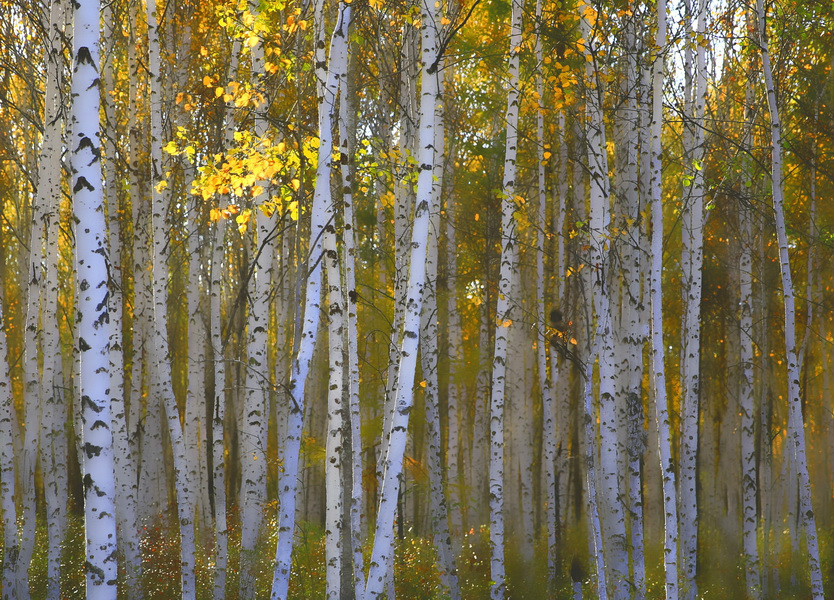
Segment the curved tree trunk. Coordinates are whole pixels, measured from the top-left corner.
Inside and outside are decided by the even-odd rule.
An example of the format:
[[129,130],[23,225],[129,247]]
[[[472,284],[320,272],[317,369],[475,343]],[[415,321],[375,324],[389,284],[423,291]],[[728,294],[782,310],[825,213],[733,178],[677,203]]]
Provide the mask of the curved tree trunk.
[[800,373],[796,345],[795,318],[795,300],[785,219],[782,171],[782,129],[771,65],[765,21],[766,17],[762,0],[756,0],[756,26],[771,122],[771,163],[772,197],[776,226],[784,307],[785,349],[787,361],[788,399],[788,436],[793,454],[793,461],[799,489],[799,507],[805,531],[812,594],[815,600],[821,600],[824,596],[816,523],[811,500],[811,486],[807,463],[805,433],[800,384]]

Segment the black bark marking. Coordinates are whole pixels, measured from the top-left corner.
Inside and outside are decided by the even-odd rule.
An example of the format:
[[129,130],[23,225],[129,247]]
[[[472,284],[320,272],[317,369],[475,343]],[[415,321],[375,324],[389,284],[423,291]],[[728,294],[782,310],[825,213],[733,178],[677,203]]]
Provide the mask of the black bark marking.
[[94,191],[95,189],[83,176],[79,176],[73,189],[73,193],[77,193],[85,188],[89,191]]

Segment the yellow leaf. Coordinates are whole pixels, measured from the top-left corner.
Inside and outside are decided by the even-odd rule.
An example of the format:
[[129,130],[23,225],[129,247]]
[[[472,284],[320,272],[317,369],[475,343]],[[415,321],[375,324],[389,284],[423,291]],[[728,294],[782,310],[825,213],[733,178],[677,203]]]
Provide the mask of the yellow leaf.
[[214,222],[218,221],[221,217],[222,216],[220,210],[216,208],[212,208],[209,215],[210,217],[210,221]]
[[217,86],[215,90],[215,97],[219,97],[224,94],[224,89],[225,88]]
[[204,75],[203,82],[204,86],[208,87],[212,86],[213,82],[212,78],[210,76],[206,75],[205,77]]
[[155,188],[157,192],[161,192],[165,189],[167,188],[168,184],[167,180],[163,180],[156,184]]
[[422,380],[424,381],[419,382],[419,386],[422,388],[426,388],[427,383],[426,380]]
[[163,148],[164,151],[169,154],[174,155],[178,153],[178,150],[176,144],[173,140],[170,140]]

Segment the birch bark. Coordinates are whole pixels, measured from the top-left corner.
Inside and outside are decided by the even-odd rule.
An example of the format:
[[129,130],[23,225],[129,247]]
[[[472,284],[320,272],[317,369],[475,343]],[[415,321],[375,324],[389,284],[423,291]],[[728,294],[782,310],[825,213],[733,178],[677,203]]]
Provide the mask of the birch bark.
[[[268,397],[269,375],[267,367],[268,349],[268,331],[274,246],[273,219],[256,207],[267,200],[268,181],[258,181],[257,185],[263,190],[253,201],[255,212],[256,240],[248,285],[249,309],[247,321],[247,361],[244,379],[243,422],[240,434],[241,480],[241,567],[240,590],[242,599],[249,600],[255,597],[255,581],[254,570],[256,544],[263,521],[263,513],[266,500],[266,456],[268,425]],[[251,50],[253,88],[261,90],[264,71],[264,41],[260,40]],[[268,130],[266,115],[269,102],[255,110],[254,127],[256,137],[264,137]],[[257,23],[259,10],[256,4],[249,4]]]
[[[327,426],[325,471],[326,487],[325,537],[326,543],[326,595],[329,600],[338,600],[342,597],[341,578],[343,553],[342,548],[345,498],[342,472],[345,467],[345,443],[343,410],[344,386],[344,324],[346,309],[336,231],[337,205],[333,198],[326,207],[326,223],[323,235],[323,246],[329,298],[328,315],[329,337],[329,380],[327,400]],[[324,90],[326,107],[328,111],[328,127],[332,126],[339,90],[345,80],[347,73],[348,46],[347,35],[351,14],[351,5],[341,2],[337,26],[343,33],[332,47],[329,69],[333,76],[327,78],[332,87]],[[342,103],[346,103],[346,95],[341,98]],[[329,163],[328,168],[333,171],[333,164]]]
[[408,430],[409,414],[413,406],[413,389],[419,338],[420,320],[425,282],[425,268],[435,154],[435,105],[438,87],[437,68],[439,62],[437,32],[437,24],[440,20],[440,4],[424,0],[421,4],[422,49],[420,62],[421,80],[418,163],[419,167],[409,266],[409,271],[403,327],[404,332],[397,371],[397,381],[389,437],[384,466],[374,542],[365,589],[365,600],[376,600],[383,595],[386,576],[393,564],[393,527],[403,467],[403,460]]
[[582,12],[582,29],[586,62],[586,100],[588,151],[588,166],[590,174],[590,264],[592,268],[592,291],[596,316],[596,346],[600,353],[589,361],[599,360],[600,450],[600,466],[603,490],[603,529],[606,548],[606,562],[612,597],[618,599],[627,598],[628,558],[625,534],[625,517],[621,498],[617,433],[620,426],[616,408],[617,371],[614,332],[614,322],[610,304],[610,292],[607,275],[610,268],[607,257],[610,246],[608,234],[610,219],[610,190],[605,130],[602,111],[602,87],[595,61],[598,47],[593,38],[591,20],[596,18],[594,10],[586,3]]
[[[538,375],[543,405],[543,443],[542,460],[544,464],[545,509],[548,585],[553,587],[557,574],[557,551],[556,534],[558,515],[556,511],[556,440],[554,420],[554,395],[547,369],[547,351],[549,344],[546,336],[544,263],[545,259],[546,203],[547,194],[545,168],[546,164],[545,153],[544,82],[540,69],[536,76],[536,89],[539,101],[537,113],[537,194],[538,198],[536,230],[536,283],[537,337],[536,342]],[[542,24],[542,1],[536,0],[536,34],[535,51],[537,65],[543,65]],[[551,372],[556,374],[557,362],[551,362]],[[557,272],[557,277],[561,276],[561,272]]]
[[652,379],[656,414],[657,435],[662,477],[664,518],[664,563],[666,600],[677,600],[679,594],[678,571],[678,531],[677,494],[671,452],[670,420],[667,397],[663,332],[662,285],[663,235],[662,178],[662,90],[666,41],[666,0],[658,0],[656,11],[657,21],[655,48],[657,53],[653,57],[651,98],[650,157],[651,219],[652,226],[650,283]]
[[757,510],[757,485],[755,439],[755,421],[753,397],[754,377],[752,279],[752,222],[749,210],[746,206],[741,206],[739,214],[741,226],[739,268],[740,300],[740,350],[741,374],[739,390],[739,404],[741,415],[741,446],[743,506],[742,525],[742,534],[745,576],[748,595],[751,599],[758,599],[761,594],[758,563],[757,532],[758,519]]
[[152,368],[150,395],[160,401],[164,408],[173,455],[175,486],[180,537],[181,595],[184,600],[192,600],[196,595],[194,520],[193,512],[194,500],[193,477],[188,468],[187,449],[185,444],[179,410],[172,386],[171,355],[167,331],[168,260],[169,246],[167,237],[169,198],[165,190],[162,156],[163,72],[160,57],[159,24],[157,18],[156,0],[151,0],[147,4],[150,94],[151,147],[152,219],[152,270],[151,274],[153,343],[151,349]]
[[61,556],[66,528],[67,472],[67,441],[64,427],[65,407],[60,390],[63,382],[56,382],[56,365],[62,360],[57,315],[59,282],[57,265],[62,173],[61,155],[63,115],[60,104],[60,88],[63,83],[63,35],[68,12],[66,3],[54,2],[49,5],[49,23],[47,27],[46,80],[44,103],[44,130],[38,180],[41,212],[45,227],[45,239],[44,276],[42,288],[41,338],[43,363],[40,390],[42,417],[40,433],[41,465],[48,534],[48,562],[46,596],[48,600],[57,600],[61,593]]
[[[283,471],[279,474],[279,527],[271,596],[273,600],[286,600],[288,591],[294,528],[299,454],[304,412],[304,392],[316,342],[321,310],[320,303],[322,275],[320,258],[323,252],[322,239],[332,201],[330,187],[333,113],[338,87],[337,73],[345,70],[326,67],[323,37],[320,41],[322,51],[317,54],[317,76],[321,82],[318,101],[319,150],[317,162],[316,180],[311,217],[309,263],[310,267],[306,277],[306,297],[302,317],[302,325],[297,353],[293,362],[289,386],[290,400]],[[330,57],[343,56],[346,61],[347,54],[338,48],[346,46],[350,20],[350,11],[346,2],[341,2],[339,10],[340,17],[333,32],[330,47]]]
[[10,365],[6,335],[6,323],[3,312],[3,302],[6,298],[0,298],[0,360],[4,361],[0,365],[0,500],[3,512],[3,527],[2,600],[15,600],[15,591],[17,587],[17,562],[19,554],[19,542],[17,524],[17,508],[15,502],[15,489],[14,432],[15,409],[9,372]]
[[449,516],[443,483],[443,451],[440,414],[438,370],[438,310],[437,295],[441,194],[443,183],[443,156],[445,148],[442,103],[442,72],[438,72],[438,84],[435,111],[434,137],[435,159],[433,167],[435,174],[432,188],[429,212],[429,230],[427,243],[425,283],[422,306],[420,351],[423,377],[425,377],[425,403],[428,445],[427,449],[428,457],[430,496],[431,529],[438,554],[441,583],[445,593],[453,600],[460,600],[460,591],[449,524]]
[[[352,89],[351,82],[346,74],[340,85],[339,118],[340,158],[342,185],[344,267],[346,292],[347,324],[345,336],[347,341],[348,409],[351,446],[351,496],[349,510],[354,592],[354,600],[361,600],[364,583],[364,560],[362,546],[362,520],[363,497],[362,474],[363,470],[360,402],[357,306],[358,294],[356,283],[355,266],[356,251],[354,211],[352,189],[353,177],[351,169],[352,155],[351,139],[355,136],[355,112],[350,101]],[[350,47],[348,43],[346,63],[350,64]]]
[[506,593],[504,550],[504,412],[508,338],[515,314],[511,292],[512,282],[518,271],[518,255],[515,213],[519,209],[515,195],[516,164],[518,135],[520,54],[522,41],[522,24],[523,0],[512,0],[512,9],[509,52],[509,84],[506,115],[506,138],[502,196],[502,245],[499,290],[496,312],[496,328],[493,360],[490,411],[489,501],[491,558],[490,562],[491,586],[490,595],[492,600],[503,600]]
[[799,369],[796,347],[794,290],[789,255],[789,245],[785,222],[782,171],[782,129],[770,58],[768,38],[766,32],[766,15],[762,0],[756,0],[755,21],[770,116],[771,132],[771,162],[772,198],[776,224],[782,288],[784,301],[785,340],[787,364],[788,396],[788,436],[790,440],[799,491],[799,508],[805,530],[812,596],[816,600],[824,597],[816,523],[811,500],[811,487],[806,455],[806,446]]
[[80,351],[80,376],[83,429],[86,553],[86,593],[89,600],[115,600],[117,593],[117,544],[114,499],[115,495],[110,400],[109,323],[107,278],[106,227],[103,206],[102,183],[99,146],[99,94],[98,83],[100,6],[97,0],[82,0],[74,4],[72,103],[72,138],[79,142],[72,150],[73,196],[76,221],[76,262],[78,286],[78,347]]
[[105,191],[109,232],[109,307],[112,324],[109,343],[111,382],[111,406],[116,498],[116,514],[121,551],[125,561],[125,580],[128,597],[132,599],[140,597],[141,559],[137,518],[137,504],[138,484],[135,455],[131,452],[125,400],[127,393],[124,374],[124,352],[122,334],[122,313],[124,284],[122,274],[121,221],[118,196],[116,162],[116,143],[117,117],[113,100],[110,93],[115,87],[116,29],[117,17],[114,6],[110,4],[104,10],[105,41],[107,45],[107,54],[104,58],[104,113],[110,132],[104,136],[105,162]]
[[698,0],[697,25],[694,33],[688,32],[687,48],[696,45],[694,69],[694,98],[689,103],[691,112],[688,139],[692,145],[685,151],[691,164],[686,167],[691,170],[691,187],[684,191],[684,206],[682,218],[682,233],[684,252],[682,283],[685,310],[681,351],[682,395],[682,422],[680,468],[680,542],[685,598],[694,600],[698,593],[696,577],[698,525],[699,519],[697,496],[697,462],[700,385],[700,346],[704,210],[704,117],[706,94],[706,82],[705,45],[707,0]]

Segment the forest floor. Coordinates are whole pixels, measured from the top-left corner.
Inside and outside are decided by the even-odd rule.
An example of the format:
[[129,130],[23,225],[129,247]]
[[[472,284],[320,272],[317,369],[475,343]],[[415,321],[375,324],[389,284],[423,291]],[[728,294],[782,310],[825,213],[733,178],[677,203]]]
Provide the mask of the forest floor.
[[[567,573],[574,556],[578,556],[587,570],[590,550],[584,532],[576,529],[565,532],[561,546],[565,551],[561,559],[556,589],[549,594],[545,592],[546,565],[544,541],[538,543],[531,562],[524,561],[517,547],[508,546],[506,556],[508,600],[567,600],[573,598]],[[395,570],[396,597],[400,600],[442,600],[445,596],[442,591],[432,540],[412,535],[408,529],[398,541]],[[712,558],[699,564],[699,599],[717,599],[744,598],[744,574],[740,550],[726,543],[726,537],[715,532],[702,531],[700,556]],[[144,585],[147,598],[158,600],[177,600],[179,585],[178,539],[171,528],[157,526],[146,529],[142,544]],[[299,523],[290,590],[290,600],[318,600],[325,596],[325,552],[323,529],[310,523]],[[458,561],[462,597],[466,600],[489,599],[489,561],[488,528],[466,534]],[[765,598],[809,598],[806,571],[801,552],[792,553],[785,543],[771,575]],[[84,538],[82,517],[75,515],[70,518],[63,560],[62,599],[84,600]],[[275,537],[274,523],[269,523],[257,551],[258,598],[269,598]],[[39,524],[35,552],[30,569],[32,600],[42,600],[45,594],[47,567],[47,534],[45,524]],[[648,599],[663,599],[662,546],[646,548]],[[213,567],[210,547],[198,548],[197,567],[198,600],[211,600]],[[237,600],[238,574],[234,566],[239,562],[239,536],[232,528],[229,546],[228,600]],[[820,531],[821,553],[824,565],[832,565],[832,536]],[[584,586],[586,599],[594,597],[594,589],[587,582]],[[834,591],[834,578],[827,577],[827,595]]]

